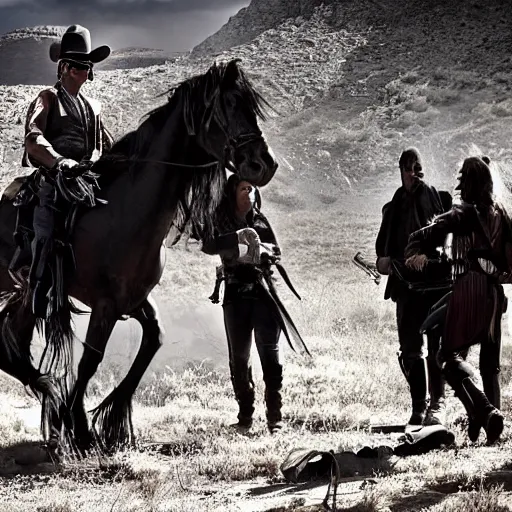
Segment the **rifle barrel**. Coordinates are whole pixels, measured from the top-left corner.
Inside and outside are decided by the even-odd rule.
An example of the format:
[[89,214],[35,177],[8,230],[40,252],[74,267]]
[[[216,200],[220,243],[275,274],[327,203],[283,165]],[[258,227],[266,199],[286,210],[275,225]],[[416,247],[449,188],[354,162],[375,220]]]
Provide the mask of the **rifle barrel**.
[[365,261],[360,251],[358,251],[354,257],[352,261],[368,275],[372,278],[377,285],[380,283],[381,275]]

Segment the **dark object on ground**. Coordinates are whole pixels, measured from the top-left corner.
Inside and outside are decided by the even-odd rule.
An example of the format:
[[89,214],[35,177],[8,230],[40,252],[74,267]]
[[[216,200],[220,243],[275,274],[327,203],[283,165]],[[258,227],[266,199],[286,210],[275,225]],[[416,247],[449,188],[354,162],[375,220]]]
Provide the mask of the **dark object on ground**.
[[[320,451],[307,448],[296,448],[289,453],[281,465],[280,469],[286,479],[294,483],[304,482],[319,479],[324,479],[335,472],[341,477],[365,476],[372,476],[376,470],[390,469],[389,460],[394,450],[389,446],[383,445],[375,447],[365,446],[357,452],[349,451],[338,453],[331,451]],[[336,472],[332,469],[337,465]]]
[[455,442],[455,434],[442,425],[433,425],[424,427],[416,431],[406,433],[406,437],[405,441],[394,449],[394,454],[398,456],[420,455],[436,449],[452,446]]
[[405,431],[406,425],[404,424],[395,424],[391,425],[387,424],[383,424],[385,425],[372,425],[369,430],[373,433],[404,433]]

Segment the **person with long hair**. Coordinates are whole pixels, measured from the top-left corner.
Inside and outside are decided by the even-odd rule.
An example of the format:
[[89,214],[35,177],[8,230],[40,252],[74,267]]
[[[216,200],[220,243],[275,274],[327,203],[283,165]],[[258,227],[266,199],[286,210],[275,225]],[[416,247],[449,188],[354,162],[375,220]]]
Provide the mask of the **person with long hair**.
[[279,341],[281,329],[277,313],[261,283],[257,266],[261,244],[266,244],[276,257],[282,254],[268,219],[260,211],[261,197],[257,189],[233,173],[227,181],[223,200],[216,214],[214,239],[203,241],[202,250],[208,254],[219,254],[222,261],[225,284],[223,303],[224,320],[228,344],[230,372],[235,395],[239,408],[237,428],[250,429],[253,423],[255,395],[250,356],[253,335],[261,363],[265,388],[266,417],[269,431],[274,433],[282,429],[282,399],[281,395],[283,371],[279,356]]
[[[486,432],[488,445],[498,441],[503,429],[503,417],[500,411],[501,404],[499,379],[501,346],[501,319],[507,303],[501,283],[510,282],[512,267],[512,228],[510,219],[504,207],[495,201],[493,194],[493,183],[489,160],[486,156],[465,158],[458,177],[461,203],[456,205],[448,212],[435,218],[430,225],[413,233],[405,250],[406,265],[417,270],[423,269],[428,260],[427,254],[434,247],[443,245],[448,234],[452,233],[452,268],[454,284],[448,299],[440,353],[439,358],[445,378],[466,409],[468,416],[468,432],[470,440],[477,441],[481,428]],[[480,370],[484,389],[479,388],[474,368],[466,359],[468,348],[480,344]]]

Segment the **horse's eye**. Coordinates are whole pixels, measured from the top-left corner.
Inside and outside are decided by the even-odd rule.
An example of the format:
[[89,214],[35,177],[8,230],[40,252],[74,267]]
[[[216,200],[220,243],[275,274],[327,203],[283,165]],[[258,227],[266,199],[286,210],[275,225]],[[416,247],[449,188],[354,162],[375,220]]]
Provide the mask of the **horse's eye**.
[[226,99],[226,106],[231,109],[234,109],[236,106],[236,102],[234,98],[229,96]]

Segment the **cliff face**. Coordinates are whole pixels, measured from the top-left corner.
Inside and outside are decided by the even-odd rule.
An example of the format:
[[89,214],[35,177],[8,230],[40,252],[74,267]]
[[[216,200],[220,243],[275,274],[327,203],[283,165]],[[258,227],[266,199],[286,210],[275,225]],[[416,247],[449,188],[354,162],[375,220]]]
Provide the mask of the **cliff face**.
[[[252,0],[251,4],[237,13],[217,32],[206,39],[192,50],[193,55],[215,54],[250,41],[268,29],[275,28],[285,20],[292,18],[307,19],[312,15],[316,8],[322,5],[330,7],[331,16],[328,21],[334,27],[342,27],[350,30],[365,29],[370,27],[378,31],[383,28],[399,32],[404,40],[408,39],[413,43],[415,38],[430,32],[432,36],[429,42],[441,42],[446,38],[450,39],[453,35],[461,32],[471,37],[479,37],[478,30],[472,33],[466,29],[475,22],[480,25],[481,33],[487,33],[487,43],[494,39],[502,39],[504,35],[500,30],[505,28],[509,21],[510,2],[506,0],[473,1],[467,0],[452,0],[448,3],[444,0],[403,0],[399,2],[392,0]],[[446,26],[447,30],[442,32],[437,31],[436,24]],[[415,30],[407,33],[409,27]]]
[[313,13],[315,8],[326,2],[319,0],[253,0],[249,6],[242,9],[234,16],[217,32],[195,47],[192,51],[193,55],[217,53],[230,48],[250,41],[268,29],[274,28],[286,19],[295,18],[299,16],[308,17]]

